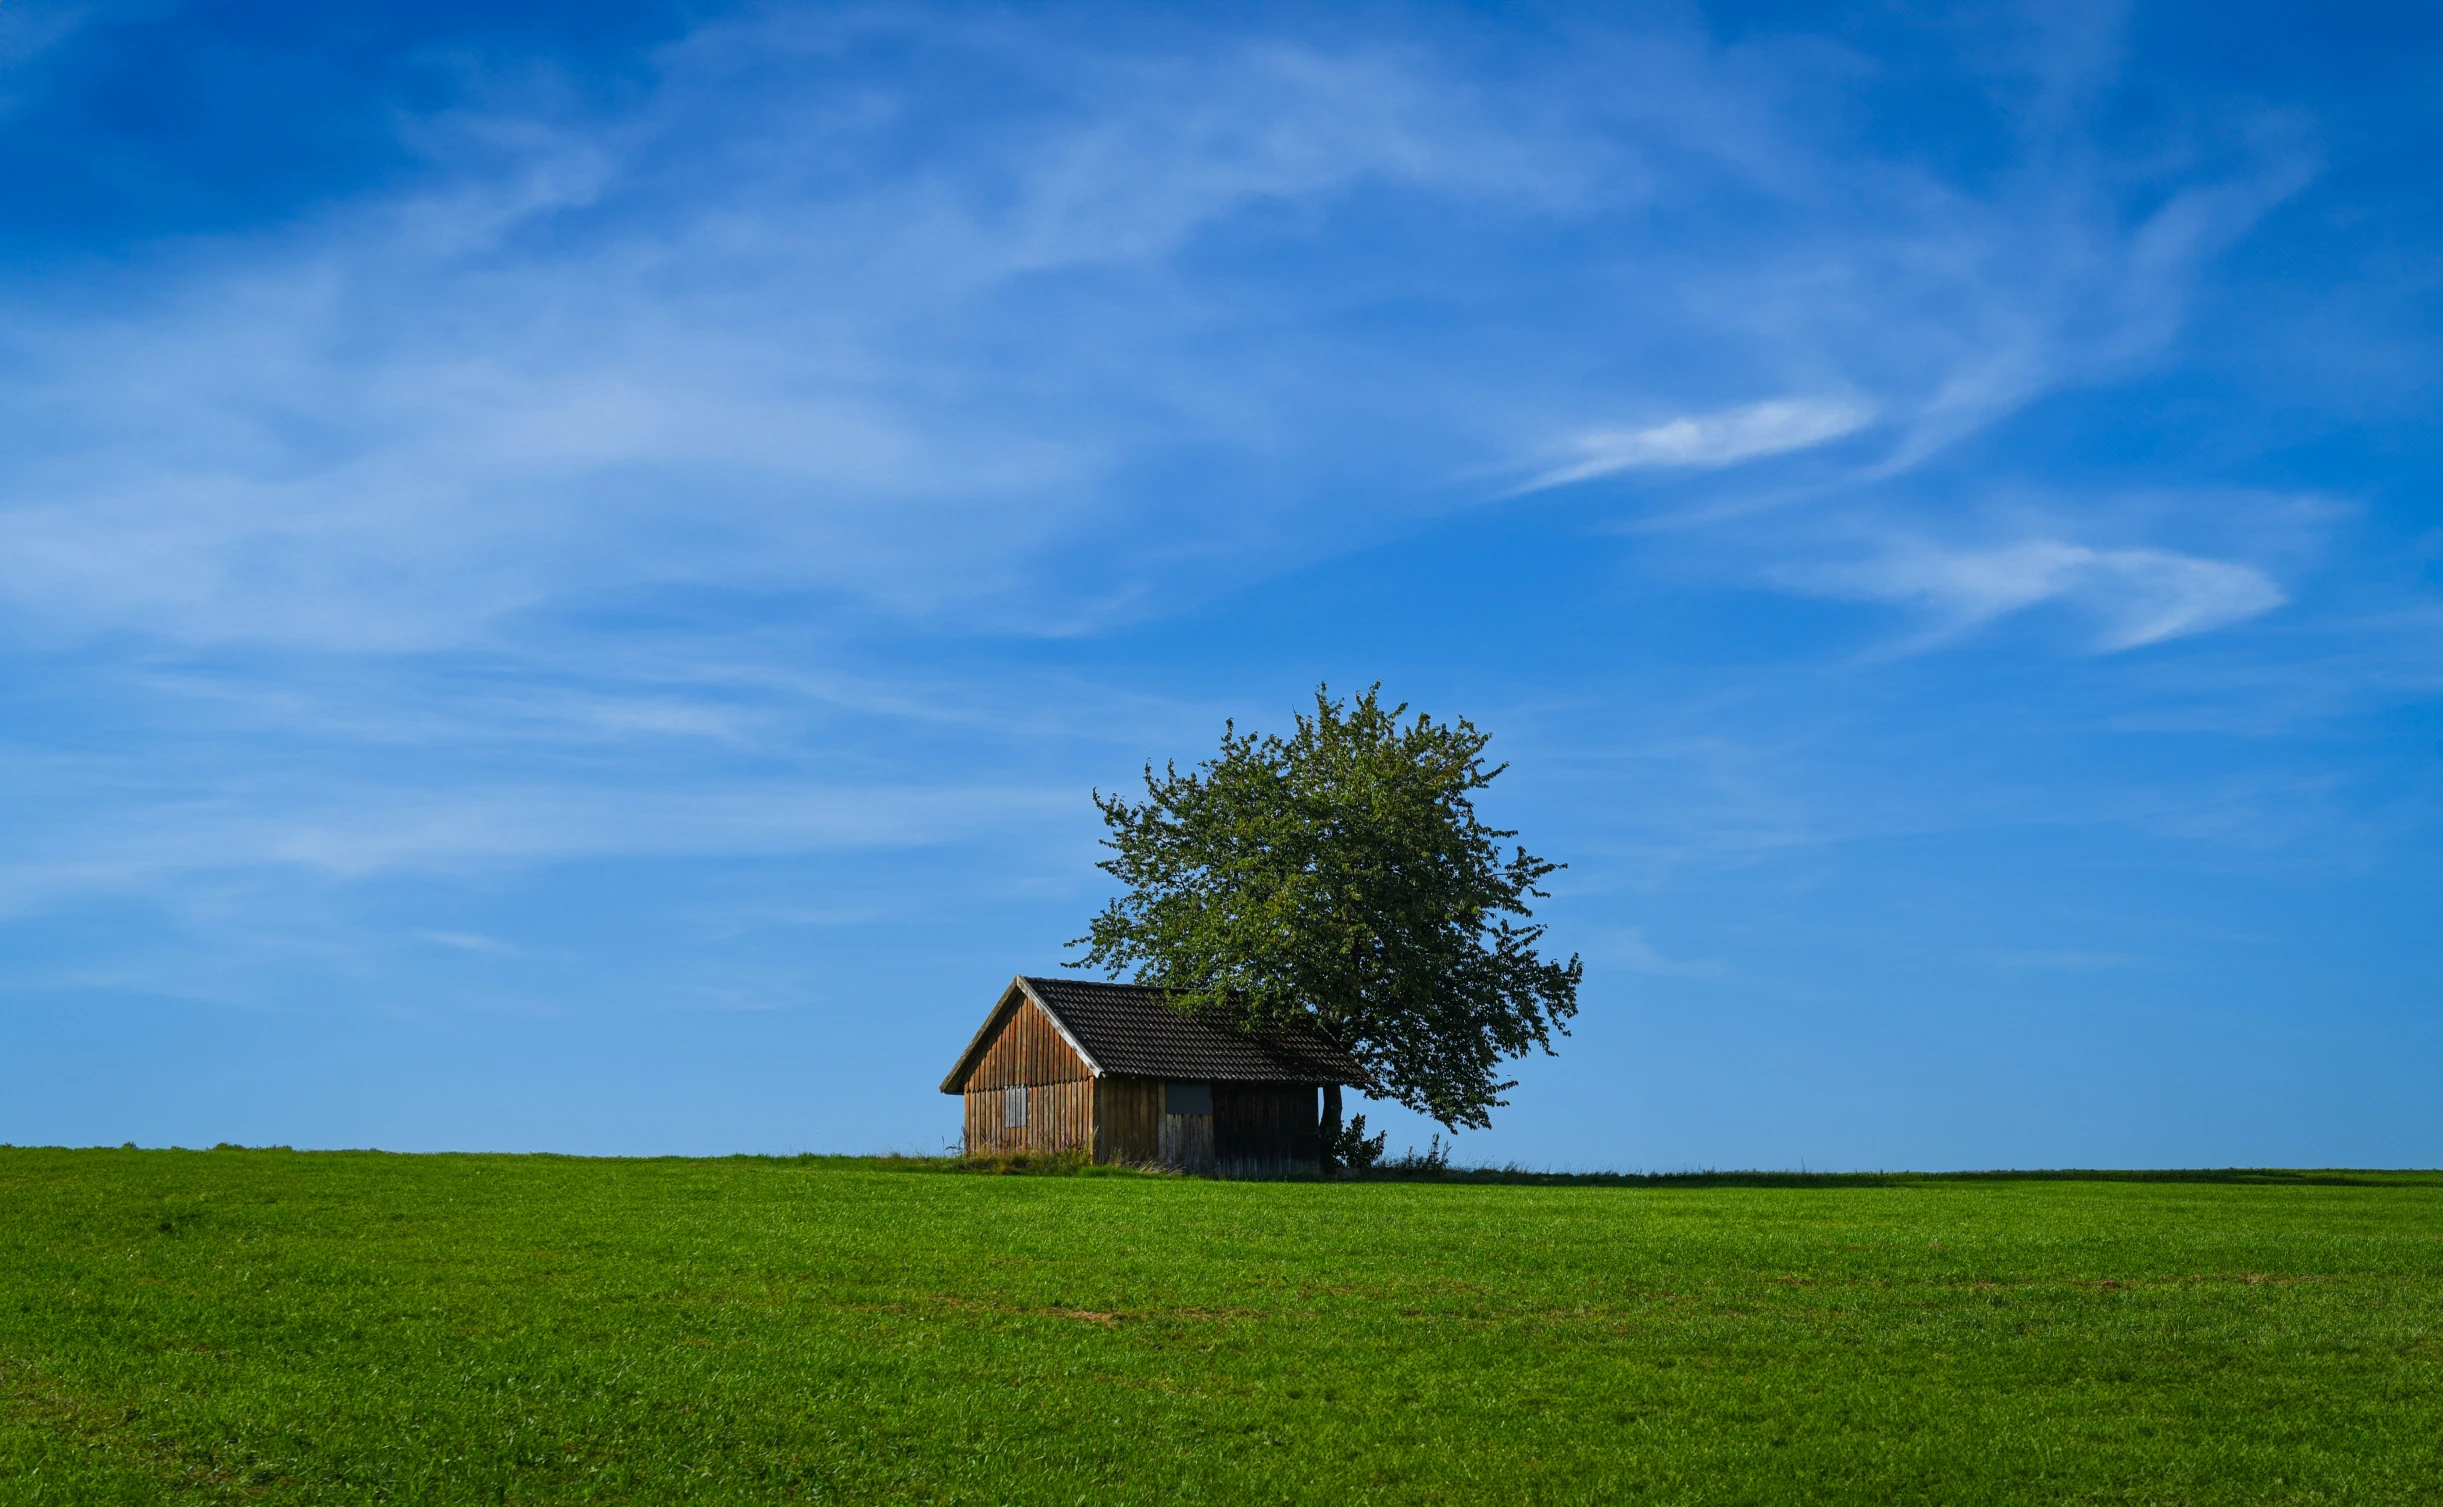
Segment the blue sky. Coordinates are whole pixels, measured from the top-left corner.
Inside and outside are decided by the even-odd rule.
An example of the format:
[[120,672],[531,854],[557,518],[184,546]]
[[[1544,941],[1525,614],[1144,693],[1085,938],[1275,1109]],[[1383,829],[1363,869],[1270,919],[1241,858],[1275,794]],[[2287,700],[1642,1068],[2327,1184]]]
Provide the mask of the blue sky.
[[1089,791],[1210,749],[1225,718],[1276,728],[1321,681],[1475,719],[1513,763],[1490,807],[1567,869],[1544,916],[1588,967],[1579,1029],[1460,1155],[1557,1167],[2442,1164],[2443,585],[2437,390],[2443,343],[2443,26],[2419,7],[1366,7],[332,7],[16,4],[0,21],[0,1141],[664,1152],[937,1149],[958,1122],[937,1078],[1011,973],[1056,970],[1106,893]]

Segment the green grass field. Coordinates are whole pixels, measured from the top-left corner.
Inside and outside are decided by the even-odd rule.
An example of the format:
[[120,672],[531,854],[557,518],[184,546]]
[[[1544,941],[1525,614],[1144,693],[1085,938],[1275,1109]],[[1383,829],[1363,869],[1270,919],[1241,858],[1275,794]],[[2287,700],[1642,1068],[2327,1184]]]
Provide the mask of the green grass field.
[[1712,1179],[1572,1185],[1506,1183],[1224,1184],[1145,1176],[989,1177],[921,1163],[0,1149],[0,1502],[1114,1501],[1545,1502],[2443,1502],[2443,1176],[2416,1174],[2163,1175],[2155,1179]]

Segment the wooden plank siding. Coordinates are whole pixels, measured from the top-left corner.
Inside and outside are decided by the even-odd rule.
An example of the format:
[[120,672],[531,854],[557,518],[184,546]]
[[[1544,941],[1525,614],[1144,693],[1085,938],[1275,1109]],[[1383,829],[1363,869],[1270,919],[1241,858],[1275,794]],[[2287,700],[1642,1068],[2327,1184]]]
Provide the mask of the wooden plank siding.
[[1006,1088],[972,1091],[964,1095],[966,1148],[969,1154],[1015,1155],[1092,1149],[1094,1142],[1094,1081],[1088,1080],[1022,1086],[1027,1100],[1026,1124],[1020,1128],[1007,1126]]
[[1308,1085],[1213,1083],[1213,1104],[1211,1156],[1212,1171],[1224,1177],[1273,1177],[1320,1172],[1321,1148],[1318,1088]]
[[1275,1177],[1320,1172],[1321,1137],[1317,1088],[1309,1085],[1211,1083],[1213,1115],[1176,1115],[1165,1112],[1165,1080],[1106,1078],[1099,1083],[1097,1160],[1159,1164],[1194,1174],[1233,1177]]
[[1214,1116],[1166,1113],[1161,1118],[1159,1162],[1164,1166],[1194,1175],[1211,1175],[1216,1171],[1214,1153]]
[[1032,1085],[1089,1080],[1093,1074],[1039,1005],[1031,1000],[1022,1001],[976,1064],[962,1087],[969,1093],[1021,1084]]
[[1097,1081],[1095,1160],[1103,1164],[1152,1165],[1160,1159],[1159,1127],[1162,1116],[1162,1080],[1111,1076]]
[[[1197,1174],[1243,1177],[1309,1176],[1321,1170],[1317,1088],[1311,1084],[1212,1082],[1210,1115],[1168,1114],[1165,1079],[1141,1076],[1096,1076],[1039,1003],[1022,997],[996,1029],[963,1082],[964,1144],[970,1155],[1011,1155],[1083,1150],[1098,1164],[1162,1165]],[[1010,1090],[1025,1092],[1025,1125],[1007,1126]]]
[[[1038,1004],[1023,999],[977,1062],[964,1085],[965,1143],[968,1154],[1017,1154],[1093,1148],[1095,1144],[1094,1083],[1091,1072]],[[1024,1086],[1027,1097],[1026,1125],[1007,1127],[1005,1089]]]

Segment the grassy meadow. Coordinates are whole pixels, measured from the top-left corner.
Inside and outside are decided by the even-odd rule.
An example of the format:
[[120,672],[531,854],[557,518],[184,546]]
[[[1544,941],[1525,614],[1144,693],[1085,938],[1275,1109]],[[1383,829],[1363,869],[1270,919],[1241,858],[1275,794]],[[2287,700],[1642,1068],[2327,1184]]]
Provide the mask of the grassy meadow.
[[231,1502],[1941,1502],[2443,1502],[2443,1175],[2352,1173],[1222,1184],[1142,1175],[982,1176],[928,1163],[837,1159],[616,1161],[542,1157],[0,1149],[0,1503]]

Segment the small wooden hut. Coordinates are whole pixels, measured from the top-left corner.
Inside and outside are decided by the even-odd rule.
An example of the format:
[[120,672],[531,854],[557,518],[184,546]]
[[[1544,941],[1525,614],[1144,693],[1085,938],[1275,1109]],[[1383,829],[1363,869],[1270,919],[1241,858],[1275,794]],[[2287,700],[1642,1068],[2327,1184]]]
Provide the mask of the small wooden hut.
[[1364,1086],[1368,1079],[1352,1058],[1312,1033],[1294,1030],[1251,1033],[1175,1010],[1158,990],[1137,985],[1023,976],[1013,979],[941,1087],[964,1098],[964,1144],[969,1155],[1087,1151],[1093,1162],[1161,1165],[1215,1176],[1277,1176],[1319,1172],[1321,1163],[1319,1088],[1328,1083]]

